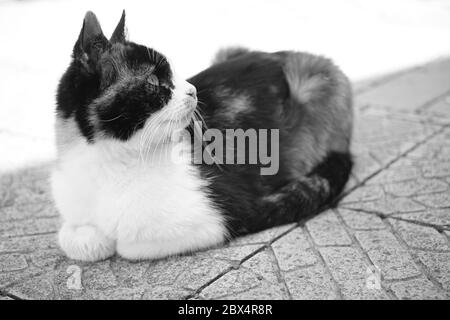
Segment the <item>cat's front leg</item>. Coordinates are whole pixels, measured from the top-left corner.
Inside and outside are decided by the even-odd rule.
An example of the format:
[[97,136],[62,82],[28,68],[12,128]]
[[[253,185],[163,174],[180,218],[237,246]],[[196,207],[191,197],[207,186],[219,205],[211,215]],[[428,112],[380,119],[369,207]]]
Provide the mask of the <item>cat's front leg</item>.
[[88,225],[75,226],[64,223],[58,234],[59,245],[68,257],[75,260],[90,261],[96,261],[105,259],[111,256],[115,253],[115,241],[109,238],[94,226]]

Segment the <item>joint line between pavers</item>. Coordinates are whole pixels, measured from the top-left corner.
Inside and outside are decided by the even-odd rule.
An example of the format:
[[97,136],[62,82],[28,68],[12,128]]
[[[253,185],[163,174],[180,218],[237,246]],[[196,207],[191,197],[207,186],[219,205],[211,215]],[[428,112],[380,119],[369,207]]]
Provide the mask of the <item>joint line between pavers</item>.
[[[376,267],[376,266],[368,254],[363,248],[358,240],[354,234],[354,230],[353,230],[349,227],[347,225],[341,215],[338,208],[337,208],[333,210],[333,211],[343,226],[345,230],[351,239],[353,244],[351,247],[356,249],[361,255],[363,259],[366,262],[367,266],[371,266]],[[381,281],[380,285],[389,298],[394,299],[398,299],[392,291]]]
[[[382,219],[382,220],[387,219],[392,219],[406,222],[418,225],[432,228],[441,233],[445,231],[450,231],[450,228],[448,228],[438,225],[430,223],[419,221],[407,219],[389,214],[386,214],[382,212],[374,210],[370,210],[358,208],[352,208],[343,206],[342,209],[358,212],[375,215]],[[405,214],[412,213],[410,212],[405,212]]]
[[278,258],[275,253],[275,252],[272,247],[273,246],[269,246],[268,251],[269,249],[274,258],[277,270],[276,272],[278,277],[281,279],[282,283],[283,286],[288,294],[289,300],[293,300],[292,295],[286,283],[285,278],[279,264]]
[[10,293],[8,291],[2,290],[0,288],[0,296],[6,297],[10,298],[14,300],[27,300],[25,299]]
[[342,300],[342,292],[339,284],[335,278],[334,277],[329,267],[326,263],[323,257],[315,244],[313,239],[306,227],[304,227],[303,230],[309,243],[311,247],[312,253],[313,251],[319,261],[323,266],[325,271],[329,276],[331,278],[334,285],[336,289],[337,298]]
[[293,226],[287,230],[281,233],[270,240],[259,248],[255,250],[240,260],[237,266],[231,266],[220,273],[200,287],[190,294],[185,296],[184,299],[190,299],[198,295],[205,289],[224,276],[228,273],[233,270],[238,270],[244,262],[245,262],[257,254],[269,248],[271,244],[298,227],[298,223]]
[[399,243],[407,252],[419,270],[445,297],[449,297],[449,295],[443,287],[434,277],[429,271],[427,267],[417,258],[413,251],[402,238],[398,235],[396,231],[387,219],[382,220],[389,229]]
[[334,200],[330,206],[331,207],[336,204],[342,199],[350,194],[363,185],[367,182],[375,177],[383,171],[389,168],[401,159],[406,157],[407,155],[426,143],[433,138],[441,133],[450,126],[450,125],[444,125],[428,136],[422,140],[421,140],[401,154],[394,158],[381,168],[364,178],[361,182],[359,182],[352,187],[350,189],[343,193]]
[[426,111],[433,105],[437,102],[444,98],[450,94],[450,89],[448,89],[448,90],[434,98],[431,99],[425,103],[421,106],[417,107],[415,111],[416,113],[421,115]]

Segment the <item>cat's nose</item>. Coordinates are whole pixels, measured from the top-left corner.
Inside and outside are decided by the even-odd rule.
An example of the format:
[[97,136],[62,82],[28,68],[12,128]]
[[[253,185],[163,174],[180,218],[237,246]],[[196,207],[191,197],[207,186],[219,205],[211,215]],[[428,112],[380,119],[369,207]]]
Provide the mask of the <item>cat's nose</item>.
[[187,95],[195,98],[197,94],[197,91],[195,87],[196,86],[190,85],[187,90],[186,93]]

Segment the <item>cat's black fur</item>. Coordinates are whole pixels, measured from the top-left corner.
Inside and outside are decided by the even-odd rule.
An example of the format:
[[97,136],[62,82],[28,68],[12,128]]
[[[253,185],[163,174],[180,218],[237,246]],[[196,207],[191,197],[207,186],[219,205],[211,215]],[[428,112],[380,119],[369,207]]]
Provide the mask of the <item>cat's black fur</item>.
[[[221,52],[217,57],[213,66],[187,80],[196,87],[202,114],[208,127],[223,130],[228,128],[257,129],[280,129],[280,166],[277,174],[263,177],[260,173],[261,164],[251,165],[197,165],[202,177],[210,182],[205,191],[224,216],[230,235],[236,236],[295,221],[312,213],[330,203],[343,189],[351,171],[352,161],[348,146],[351,135],[351,91],[346,77],[327,59],[302,53],[286,52],[271,53],[253,52],[240,48]],[[141,128],[152,113],[162,108],[171,99],[172,71],[165,57],[152,49],[127,41],[124,32],[124,15],[109,42],[103,35],[97,21],[88,14],[85,19],[90,25],[84,25],[73,51],[73,60],[60,82],[57,95],[57,113],[63,119],[74,117],[81,134],[92,144],[99,134],[125,141]],[[131,78],[127,87],[115,87],[118,70]],[[341,111],[333,111],[334,104]]]
[[[233,165],[213,166],[204,164],[200,166],[203,177],[210,179],[208,194],[226,215],[230,232],[234,236],[265,229],[273,226],[296,221],[301,218],[314,213],[320,208],[330,203],[343,189],[348,179],[352,166],[352,160],[349,152],[332,151],[304,177],[293,181],[289,163],[293,160],[282,149],[295,132],[287,123],[298,116],[298,109],[305,108],[302,104],[292,100],[284,71],[284,59],[288,52],[282,52],[271,54],[260,52],[250,52],[242,48],[219,52],[215,65],[187,80],[197,87],[200,104],[206,124],[210,127],[224,130],[228,128],[280,128],[280,169],[276,175],[260,176],[260,165]],[[242,112],[238,119],[227,116],[230,100],[243,94],[254,108],[249,113]],[[329,103],[327,96],[320,102]],[[228,93],[228,97],[222,96],[221,91]],[[329,88],[335,94],[336,87]]]

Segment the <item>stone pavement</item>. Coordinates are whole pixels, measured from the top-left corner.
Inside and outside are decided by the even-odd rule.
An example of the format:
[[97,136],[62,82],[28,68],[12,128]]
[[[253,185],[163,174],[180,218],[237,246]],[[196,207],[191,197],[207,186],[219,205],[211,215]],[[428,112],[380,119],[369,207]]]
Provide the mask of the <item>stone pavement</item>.
[[336,209],[328,210],[310,220],[273,229],[238,239],[227,246],[186,256],[174,257],[159,261],[129,262],[116,257],[99,263],[81,263],[65,258],[56,246],[55,235],[59,221],[49,195],[48,165],[0,176],[0,299],[240,299],[450,299],[450,59],[443,59],[426,65],[355,85],[357,115],[353,150],[357,164],[342,200]]

